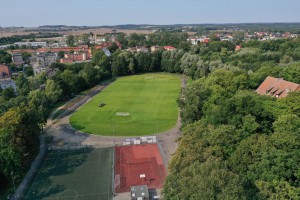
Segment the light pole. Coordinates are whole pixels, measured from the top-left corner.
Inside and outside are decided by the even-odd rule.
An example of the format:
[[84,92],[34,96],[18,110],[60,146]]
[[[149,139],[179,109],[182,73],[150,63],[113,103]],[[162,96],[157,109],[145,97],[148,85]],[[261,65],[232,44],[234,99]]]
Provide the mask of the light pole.
[[16,189],[13,176],[13,172],[12,170],[11,175],[12,179],[14,188],[14,191],[16,191]]

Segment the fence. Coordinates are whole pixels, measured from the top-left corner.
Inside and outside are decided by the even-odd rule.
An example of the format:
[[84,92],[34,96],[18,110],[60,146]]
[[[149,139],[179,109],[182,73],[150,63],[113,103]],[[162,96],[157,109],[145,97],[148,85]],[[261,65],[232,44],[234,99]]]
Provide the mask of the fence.
[[22,197],[27,188],[30,184],[35,175],[45,156],[46,152],[46,143],[45,136],[46,135],[42,134],[40,136],[40,148],[39,153],[35,159],[32,163],[30,168],[26,175],[20,184],[15,192],[15,193],[12,198],[9,199],[13,200],[20,200]]

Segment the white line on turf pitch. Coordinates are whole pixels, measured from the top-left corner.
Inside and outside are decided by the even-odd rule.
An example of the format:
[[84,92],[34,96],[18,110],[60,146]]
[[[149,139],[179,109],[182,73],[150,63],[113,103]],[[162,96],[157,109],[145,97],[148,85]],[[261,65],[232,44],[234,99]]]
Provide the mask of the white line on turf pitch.
[[75,198],[79,197],[92,196],[104,194],[108,193],[106,192],[102,192],[104,193],[95,193],[85,194],[74,196],[69,196],[59,197],[49,198],[45,198],[45,200],[55,200],[59,199],[68,198],[74,197]]

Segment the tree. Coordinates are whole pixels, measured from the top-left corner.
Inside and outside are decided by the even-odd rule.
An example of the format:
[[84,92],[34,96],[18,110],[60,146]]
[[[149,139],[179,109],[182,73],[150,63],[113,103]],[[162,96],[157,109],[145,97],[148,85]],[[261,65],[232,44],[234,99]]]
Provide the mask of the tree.
[[31,54],[27,52],[22,52],[22,58],[24,62],[28,64],[29,62],[30,64],[30,60]]
[[12,60],[11,55],[7,52],[3,50],[0,50],[0,63],[6,63],[7,64],[12,62]]
[[60,88],[59,84],[58,84],[53,80],[49,79],[46,81],[45,94],[46,98],[50,101],[48,102],[55,103],[61,98],[62,92],[61,88]]
[[31,66],[27,66],[24,71],[27,77],[33,76],[34,74],[33,68]]
[[81,38],[82,44],[89,45],[90,41],[89,38],[89,34],[86,34],[86,33],[82,35]]
[[231,172],[226,168],[226,164],[219,159],[214,158],[210,158],[204,163],[195,162],[185,169],[179,174],[170,174],[167,178],[163,191],[164,195],[164,199],[168,200],[179,199],[214,199],[218,200],[229,199],[246,199],[244,190],[242,186],[240,177],[238,175]]
[[65,55],[64,51],[59,51],[57,55],[58,55],[58,58],[64,58],[64,53]]
[[213,34],[209,35],[210,40],[213,41],[220,41],[220,38],[215,35],[216,34]]
[[68,35],[66,41],[67,45],[70,47],[74,47],[75,45],[75,37],[72,35]]
[[17,96],[16,95],[14,89],[11,87],[7,87],[9,88],[5,88],[2,92],[3,93],[1,93],[4,100],[7,101],[8,101],[13,98]]
[[60,74],[60,77],[63,82],[64,86],[66,86],[64,92],[66,95],[70,95],[77,92],[79,88],[78,87],[77,82],[78,84],[78,79],[77,75],[72,72],[73,71],[67,70],[63,70],[65,71]]
[[107,48],[111,53],[113,53],[119,48],[117,44],[114,42]]
[[85,80],[88,86],[91,87],[95,86],[100,80],[100,78],[98,76],[97,71],[94,66],[90,65],[91,64],[86,64],[83,70],[82,71],[82,76]]
[[28,80],[23,73],[20,73],[17,78],[16,80],[17,90],[18,95],[27,95],[29,93],[30,89],[29,83]]

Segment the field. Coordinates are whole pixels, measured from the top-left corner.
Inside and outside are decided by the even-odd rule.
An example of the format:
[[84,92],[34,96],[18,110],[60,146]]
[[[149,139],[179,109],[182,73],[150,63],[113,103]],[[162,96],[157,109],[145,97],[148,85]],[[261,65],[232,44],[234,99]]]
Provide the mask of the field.
[[33,183],[25,196],[25,200],[35,200],[37,199],[52,200],[108,200],[112,199],[112,174],[113,152],[112,148],[95,149],[87,148],[86,149],[76,150],[54,150],[49,152],[36,177]]
[[[70,123],[72,127],[83,132],[94,134],[109,136],[136,136],[153,134],[165,131],[170,129],[176,125],[178,117],[178,107],[176,102],[180,89],[180,78],[174,75],[162,73],[154,73],[150,74],[136,75],[119,78],[99,94],[77,111],[70,117]],[[98,106],[102,103],[106,105],[102,107]],[[119,114],[124,114],[129,116],[119,116]]]
[[[164,182],[167,174],[166,171],[161,154],[160,153],[157,144],[142,144],[144,145],[124,146],[116,146],[115,151],[115,178],[114,185],[116,193],[129,192],[132,185],[147,185],[149,189],[158,189],[162,188]],[[145,174],[145,178],[140,178],[140,174]]]

